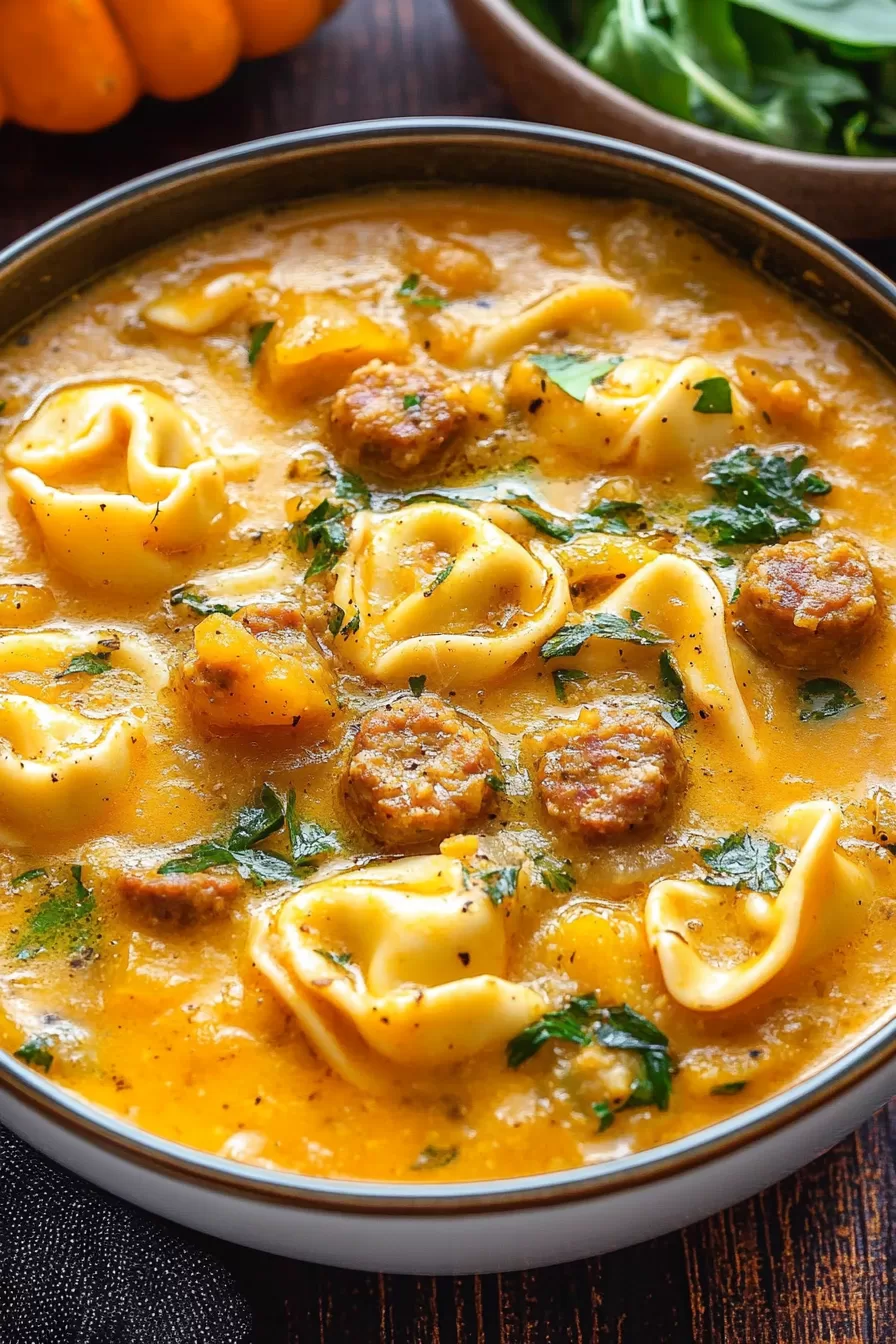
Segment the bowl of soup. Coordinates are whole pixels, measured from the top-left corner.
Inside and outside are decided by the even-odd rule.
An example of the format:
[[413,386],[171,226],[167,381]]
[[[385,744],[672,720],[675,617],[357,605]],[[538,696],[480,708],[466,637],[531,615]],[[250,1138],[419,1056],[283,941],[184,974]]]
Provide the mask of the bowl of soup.
[[894,462],[896,310],[891,282],[817,229],[734,184],[658,154],[572,131],[464,119],[372,123],[283,136],[176,166],[99,197],[13,245],[0,261],[0,436],[4,457],[0,602],[0,1119],[69,1168],[158,1213],[266,1250],[353,1267],[416,1272],[488,1271],[576,1258],[667,1231],[756,1191],[832,1144],[891,1094],[896,1076],[894,1006],[896,787],[892,758],[896,510],[882,486]]

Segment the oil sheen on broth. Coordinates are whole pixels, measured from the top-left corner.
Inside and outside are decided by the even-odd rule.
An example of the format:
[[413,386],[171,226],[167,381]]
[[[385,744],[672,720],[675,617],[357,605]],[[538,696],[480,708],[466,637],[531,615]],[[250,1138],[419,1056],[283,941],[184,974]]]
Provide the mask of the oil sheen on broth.
[[840,332],[676,221],[644,207],[473,189],[341,198],[244,219],[166,246],[70,300],[0,352],[0,437],[6,453],[0,582],[0,1043],[64,1088],[156,1134],[246,1162],[326,1176],[420,1180],[501,1177],[593,1163],[670,1140],[757,1103],[833,1058],[893,1007],[895,798],[889,749],[894,733],[893,539],[894,393],[890,378]]

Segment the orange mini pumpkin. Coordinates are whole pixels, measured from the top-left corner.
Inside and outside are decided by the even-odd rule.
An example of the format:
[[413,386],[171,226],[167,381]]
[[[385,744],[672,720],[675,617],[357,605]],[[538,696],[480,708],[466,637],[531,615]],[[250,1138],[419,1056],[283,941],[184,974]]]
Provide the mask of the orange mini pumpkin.
[[0,115],[36,129],[60,132],[87,132],[106,126],[124,116],[143,92],[171,100],[189,99],[215,88],[229,76],[240,59],[265,56],[286,49],[303,40],[340,4],[339,0],[11,0],[0,0]]

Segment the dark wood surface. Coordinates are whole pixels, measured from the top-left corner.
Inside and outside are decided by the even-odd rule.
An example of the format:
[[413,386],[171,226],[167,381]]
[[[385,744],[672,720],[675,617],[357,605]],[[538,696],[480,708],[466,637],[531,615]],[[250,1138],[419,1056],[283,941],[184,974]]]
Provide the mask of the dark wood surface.
[[[209,1242],[238,1277],[257,1314],[256,1344],[650,1344],[884,1344],[896,1338],[892,1267],[896,1258],[896,1110],[892,1106],[826,1156],[762,1195],[691,1228],[635,1248],[557,1269],[471,1279],[414,1279],[331,1271]],[[488,82],[442,0],[350,0],[344,12],[297,52],[241,68],[223,89],[186,106],[144,101],[122,125],[88,138],[46,137],[8,126],[0,128],[0,244],[101,189],[180,158],[266,134],[330,122],[407,113],[513,115],[502,93]],[[875,259],[896,269],[896,249],[882,247]]]

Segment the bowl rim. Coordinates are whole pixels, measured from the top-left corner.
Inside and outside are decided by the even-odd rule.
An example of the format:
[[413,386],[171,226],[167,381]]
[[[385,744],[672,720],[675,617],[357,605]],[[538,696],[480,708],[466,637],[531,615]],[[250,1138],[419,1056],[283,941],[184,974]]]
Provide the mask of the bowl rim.
[[[599,1164],[527,1176],[462,1182],[404,1182],[322,1177],[256,1167],[193,1148],[142,1129],[40,1075],[6,1051],[0,1051],[0,1090],[74,1135],[124,1161],[206,1189],[313,1210],[374,1216],[466,1216],[591,1199],[662,1180],[721,1158],[789,1126],[859,1084],[896,1057],[896,1010],[849,1050],[800,1082],[748,1109],[667,1143]],[[397,142],[415,137],[438,141],[473,139],[514,147],[526,143],[533,153],[554,148],[581,152],[673,178],[688,193],[708,194],[727,209],[757,217],[811,254],[820,255],[855,287],[868,290],[896,325],[896,283],[819,227],[743,185],[703,168],[646,147],[585,132],[511,120],[470,117],[406,117],[362,121],[296,131],[244,143],[181,161],[120,184],[47,221],[0,251],[0,286],[14,264],[112,207],[126,205],[147,192],[176,185],[237,164],[377,140]]]
[[766,165],[808,171],[838,179],[883,176],[889,178],[896,170],[896,155],[864,158],[791,149],[737,136],[676,117],[627,92],[592,70],[550,39],[509,0],[464,0],[465,4],[486,12],[543,64],[551,65],[558,75],[573,83],[585,94],[598,92],[605,100],[630,117],[638,117],[690,141],[695,148],[728,153]]

